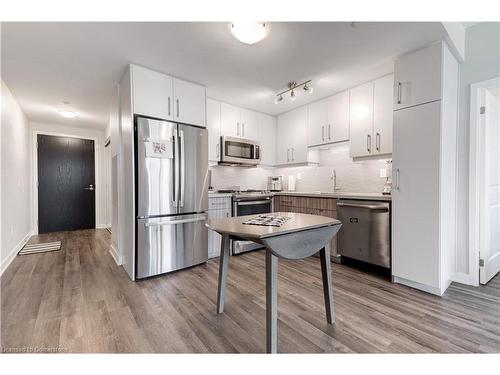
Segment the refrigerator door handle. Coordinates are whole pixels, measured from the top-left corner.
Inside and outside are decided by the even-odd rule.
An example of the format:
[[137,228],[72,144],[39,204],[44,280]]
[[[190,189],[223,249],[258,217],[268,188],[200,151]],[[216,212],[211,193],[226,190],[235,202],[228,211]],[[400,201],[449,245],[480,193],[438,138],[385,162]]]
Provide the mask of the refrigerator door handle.
[[145,227],[152,227],[168,225],[175,225],[194,222],[202,221],[206,221],[208,219],[204,216],[202,217],[201,217],[186,219],[175,220],[165,221],[147,223],[143,223]]
[[179,131],[180,149],[180,161],[179,159],[180,167],[180,174],[179,178],[180,182],[180,207],[184,207],[184,203],[185,181],[185,152],[184,131],[182,130]]
[[174,155],[174,160],[173,179],[174,183],[173,194],[173,199],[174,205],[177,205],[178,198],[177,194],[179,190],[179,155],[178,138],[178,134],[177,129],[174,129],[173,132]]

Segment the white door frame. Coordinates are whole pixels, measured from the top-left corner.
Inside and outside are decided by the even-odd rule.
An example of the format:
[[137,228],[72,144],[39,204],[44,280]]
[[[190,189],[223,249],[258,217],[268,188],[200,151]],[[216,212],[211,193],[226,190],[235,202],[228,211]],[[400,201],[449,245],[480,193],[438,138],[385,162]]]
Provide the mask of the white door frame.
[[84,136],[71,134],[38,130],[34,130],[32,137],[32,182],[32,199],[33,203],[32,212],[32,233],[37,236],[38,232],[38,163],[37,140],[37,135],[46,135],[63,137],[90,140],[94,141],[94,157],[95,191],[95,226],[98,227],[99,223],[98,219],[100,214],[99,207],[100,192],[99,165],[99,142],[97,137]]
[[484,94],[486,90],[500,86],[500,77],[480,82],[471,85],[470,119],[469,146],[469,266],[470,284],[474,286],[479,286],[480,232],[480,204],[481,168],[479,154],[482,147],[479,127],[481,119],[480,108],[484,102]]

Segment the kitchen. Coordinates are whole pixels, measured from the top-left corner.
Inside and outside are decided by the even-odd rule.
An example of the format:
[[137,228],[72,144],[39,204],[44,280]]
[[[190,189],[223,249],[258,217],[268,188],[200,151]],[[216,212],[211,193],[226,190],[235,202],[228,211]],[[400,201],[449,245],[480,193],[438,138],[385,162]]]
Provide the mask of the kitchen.
[[[3,300],[2,348],[36,344],[66,348],[67,352],[250,353],[499,352],[500,331],[490,322],[496,318],[494,290],[498,276],[479,288],[463,276],[463,258],[472,258],[472,252],[461,252],[462,175],[460,126],[463,73],[469,65],[455,32],[492,34],[489,23],[469,24],[441,22],[399,23],[380,22],[282,23],[251,23],[258,34],[251,44],[236,30],[238,23],[181,23],[174,24],[104,23],[99,25],[9,24],[2,29],[5,57],[2,85],[28,114],[31,160],[26,161],[31,189],[28,193],[28,223],[39,223],[35,216],[38,182],[37,166],[38,134],[79,137],[72,126],[44,127],[45,118],[30,107],[21,77],[35,68],[18,62],[31,60],[59,49],[94,57],[107,74],[102,76],[111,99],[104,107],[104,126],[82,137],[95,140],[96,179],[84,192],[94,194],[97,218],[93,228],[42,233],[31,228],[25,242],[2,266]],[[287,34],[303,38],[296,43],[317,53],[326,45],[322,36],[327,32],[363,46],[341,61],[339,54],[327,52],[322,67],[294,53],[290,69],[272,64],[260,66],[262,77],[251,76],[259,59],[246,61],[255,49],[271,57],[284,53],[279,40]],[[161,36],[171,33],[193,43],[184,49],[173,40],[154,58],[139,54],[143,40],[164,42]],[[38,254],[16,255],[26,245],[40,242],[61,242],[59,250]],[[47,53],[33,52],[40,38],[55,36],[63,29],[69,44],[47,46]],[[128,51],[128,42],[137,47],[137,56],[125,58],[114,50],[117,34]],[[80,33],[103,37],[96,48],[77,43]],[[201,63],[184,64],[202,56],[221,65],[217,69]],[[235,57],[241,58],[240,71],[226,70]],[[89,68],[73,65],[67,70],[97,71],[92,58]],[[497,267],[494,259],[476,271]],[[80,129],[93,117],[81,115]],[[108,50],[101,62],[98,51]],[[165,64],[169,56],[179,64]],[[323,67],[335,66],[334,75]],[[274,82],[261,89],[266,80]]]

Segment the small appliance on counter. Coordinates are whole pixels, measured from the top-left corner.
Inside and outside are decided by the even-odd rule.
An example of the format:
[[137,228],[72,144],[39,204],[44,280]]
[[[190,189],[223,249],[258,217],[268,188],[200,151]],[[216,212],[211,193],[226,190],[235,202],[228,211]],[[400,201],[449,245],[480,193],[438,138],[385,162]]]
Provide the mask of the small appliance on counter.
[[274,192],[278,192],[283,190],[283,176],[269,176],[268,179],[267,186],[267,190],[270,191]]

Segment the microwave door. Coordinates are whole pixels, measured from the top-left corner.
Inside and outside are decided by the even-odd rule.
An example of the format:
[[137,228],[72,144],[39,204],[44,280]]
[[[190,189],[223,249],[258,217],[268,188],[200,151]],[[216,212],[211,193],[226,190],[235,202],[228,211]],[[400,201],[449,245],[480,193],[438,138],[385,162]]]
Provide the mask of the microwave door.
[[177,124],[169,122],[138,117],[136,121],[137,133],[137,210],[138,217],[146,217],[178,214],[178,203],[175,184],[176,178],[176,141]]

